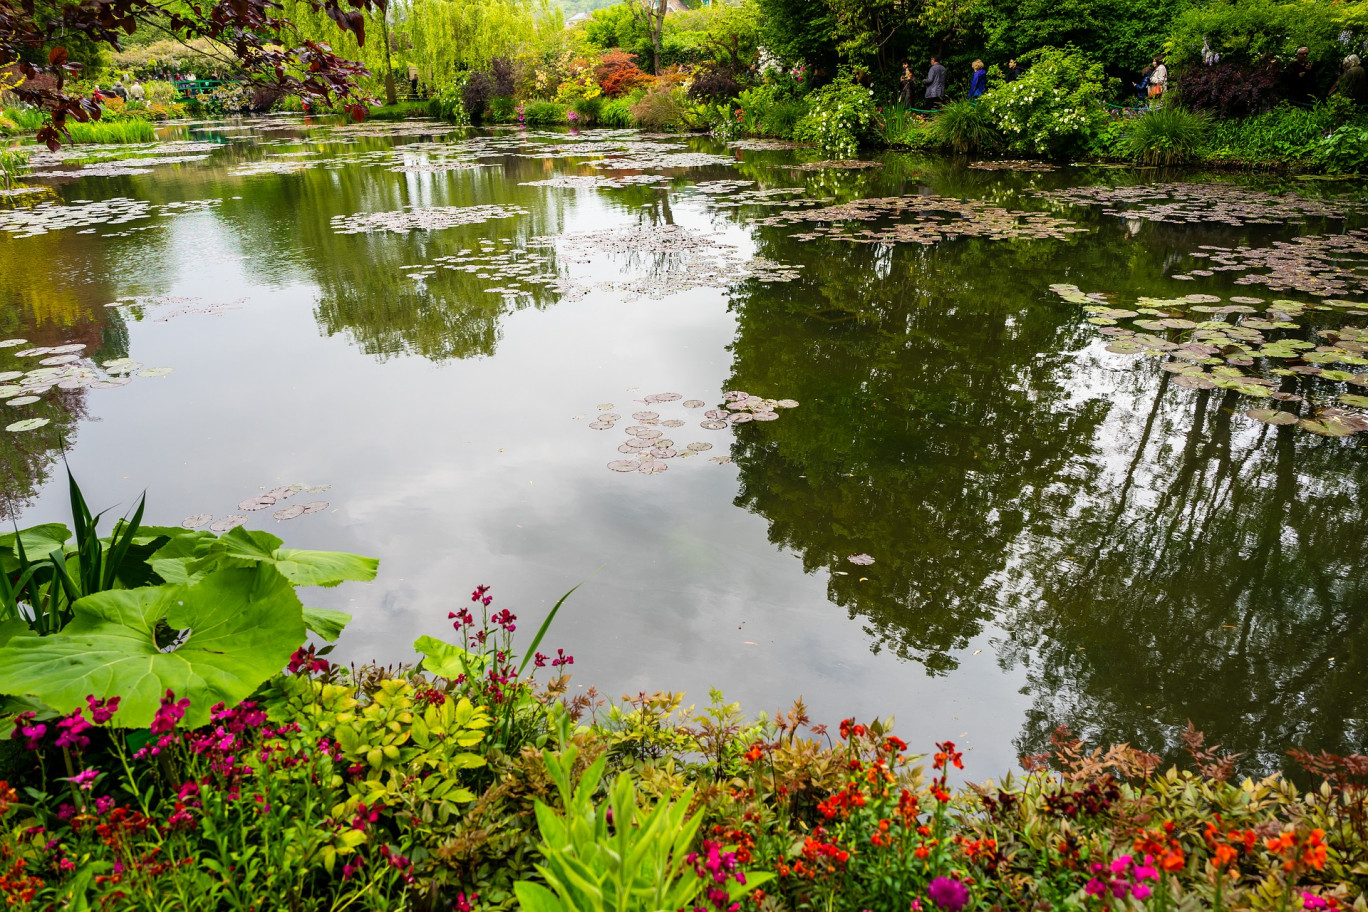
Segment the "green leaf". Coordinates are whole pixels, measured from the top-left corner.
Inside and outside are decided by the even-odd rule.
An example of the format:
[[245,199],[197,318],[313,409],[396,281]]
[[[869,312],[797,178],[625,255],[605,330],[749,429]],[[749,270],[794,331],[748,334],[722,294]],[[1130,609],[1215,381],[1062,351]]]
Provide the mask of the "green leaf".
[[[0,692],[33,695],[64,713],[83,705],[87,695],[123,698],[115,723],[128,728],[148,726],[166,690],[192,701],[183,723],[193,727],[207,722],[214,703],[238,703],[282,667],[305,637],[302,606],[289,581],[272,567],[216,571],[192,586],[170,585],[132,590],[111,590],[86,597],[75,602],[73,619],[62,632],[48,637],[16,636],[0,650]],[[188,630],[185,641],[170,653],[159,650],[155,630],[163,618],[173,630]]]
[[190,583],[215,570],[272,564],[295,585],[335,586],[344,581],[369,581],[374,579],[378,566],[377,559],[339,552],[281,549],[282,540],[270,534],[238,527],[220,537],[199,531],[175,538],[153,556],[152,567],[167,582]]
[[16,540],[21,543],[30,560],[49,554],[52,550],[63,547],[70,538],[72,533],[65,525],[54,523],[27,528],[15,533],[0,534],[0,567],[6,572],[13,573],[20,567],[15,547]]
[[429,636],[423,636],[414,641],[414,649],[424,657],[421,664],[422,669],[437,676],[453,680],[462,675],[473,677],[482,673],[484,664],[483,657],[472,654],[458,647]]
[[352,619],[352,614],[338,610],[307,607],[303,608],[303,619],[306,627],[309,631],[330,642],[336,641],[346,626]]
[[28,622],[21,619],[14,619],[0,622],[0,647],[2,647],[10,641],[13,637],[28,633],[30,629]]
[[274,556],[277,567],[296,586],[317,586],[332,587],[344,581],[369,582],[375,578],[379,563],[378,559],[341,552],[279,549]]
[[521,912],[563,912],[563,906],[554,894],[548,889],[542,885],[530,882],[519,882],[514,884],[514,891],[517,897]]

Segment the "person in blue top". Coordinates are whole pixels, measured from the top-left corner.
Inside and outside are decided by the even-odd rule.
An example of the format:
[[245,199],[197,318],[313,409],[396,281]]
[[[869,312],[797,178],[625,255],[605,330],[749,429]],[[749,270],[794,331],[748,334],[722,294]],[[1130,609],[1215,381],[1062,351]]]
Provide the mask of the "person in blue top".
[[987,74],[984,62],[981,60],[975,60],[972,65],[973,71],[969,92],[969,99],[975,99],[983,95],[987,90]]

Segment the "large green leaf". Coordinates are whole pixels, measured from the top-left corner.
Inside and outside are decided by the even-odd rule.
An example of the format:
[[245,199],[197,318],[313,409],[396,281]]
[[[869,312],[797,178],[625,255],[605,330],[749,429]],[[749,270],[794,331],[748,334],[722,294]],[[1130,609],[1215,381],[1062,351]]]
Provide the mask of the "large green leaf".
[[344,581],[369,581],[374,579],[378,566],[377,559],[339,552],[281,549],[282,540],[268,533],[238,527],[218,538],[206,532],[174,539],[152,557],[152,566],[164,580],[185,583],[192,582],[215,570],[272,563],[292,583],[299,586],[334,586]]
[[[169,690],[192,701],[184,722],[192,727],[208,721],[211,707],[217,702],[237,703],[283,666],[305,637],[302,606],[291,584],[271,565],[215,571],[192,586],[174,585],[97,593],[75,602],[73,619],[62,632],[48,637],[17,636],[0,650],[0,692],[35,696],[63,713],[83,705],[87,695],[123,698],[115,722],[124,727],[142,727],[151,723],[161,697]],[[172,629],[187,631],[185,641],[169,653],[159,650],[154,632],[163,618]]]
[[12,573],[16,571],[19,565],[15,540],[21,542],[29,560],[33,561],[45,558],[54,550],[62,548],[71,537],[72,533],[64,524],[50,523],[0,535],[0,569]]
[[352,619],[352,615],[346,612],[332,609],[315,608],[305,606],[303,610],[303,619],[306,627],[309,631],[330,642],[337,640],[346,626]]
[[414,643],[414,649],[423,656],[421,666],[424,671],[437,676],[453,680],[463,675],[469,678],[479,677],[483,672],[486,662],[482,656],[468,652],[459,647],[426,635],[417,639]]

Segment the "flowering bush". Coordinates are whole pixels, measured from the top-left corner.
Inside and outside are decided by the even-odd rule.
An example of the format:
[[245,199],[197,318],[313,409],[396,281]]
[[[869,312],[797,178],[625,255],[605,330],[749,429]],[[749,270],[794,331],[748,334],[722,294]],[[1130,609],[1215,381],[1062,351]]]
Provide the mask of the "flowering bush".
[[636,61],[637,55],[618,50],[603,53],[594,69],[594,75],[604,95],[610,98],[616,98],[625,94],[635,88],[648,85],[653,81],[653,77],[638,68]]
[[1017,152],[1053,157],[1076,156],[1085,150],[1092,138],[1106,129],[1107,117],[1103,102],[1114,94],[1114,81],[1106,77],[1102,66],[1072,49],[1042,48],[1025,58],[1030,65],[1019,78],[989,91],[980,101],[987,107],[1010,149]]
[[861,144],[873,134],[878,114],[872,91],[848,79],[833,82],[811,94],[808,99],[808,113],[794,126],[794,137],[801,141],[810,142],[824,149],[846,156],[854,155]]

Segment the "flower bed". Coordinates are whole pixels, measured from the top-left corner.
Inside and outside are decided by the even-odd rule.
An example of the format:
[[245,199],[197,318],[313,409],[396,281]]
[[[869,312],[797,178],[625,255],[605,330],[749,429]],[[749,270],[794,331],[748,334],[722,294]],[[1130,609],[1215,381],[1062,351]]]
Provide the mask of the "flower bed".
[[[1231,782],[1235,760],[1187,735],[1194,770],[1159,770],[1159,758],[1127,747],[1091,751],[1061,731],[1052,755],[1024,758],[1025,775],[956,788],[949,777],[964,761],[953,742],[938,743],[926,766],[882,721],[843,720],[834,732],[809,720],[801,702],[782,715],[749,719],[715,692],[706,709],[685,708],[681,694],[656,693],[608,703],[592,690],[572,698],[565,693],[571,656],[536,653],[519,662],[511,646],[518,619],[480,587],[470,607],[451,613],[459,644],[423,637],[418,667],[343,669],[305,648],[244,703],[213,706],[206,724],[187,730],[188,701],[167,691],[147,728],[121,729],[119,698],[96,699],[62,717],[30,711],[12,718],[17,757],[0,786],[0,893],[13,908],[208,909],[606,909],[789,910],[1363,908],[1368,866],[1368,757],[1293,756],[1323,784],[1305,793],[1284,777]],[[537,684],[539,667],[554,677]]]

